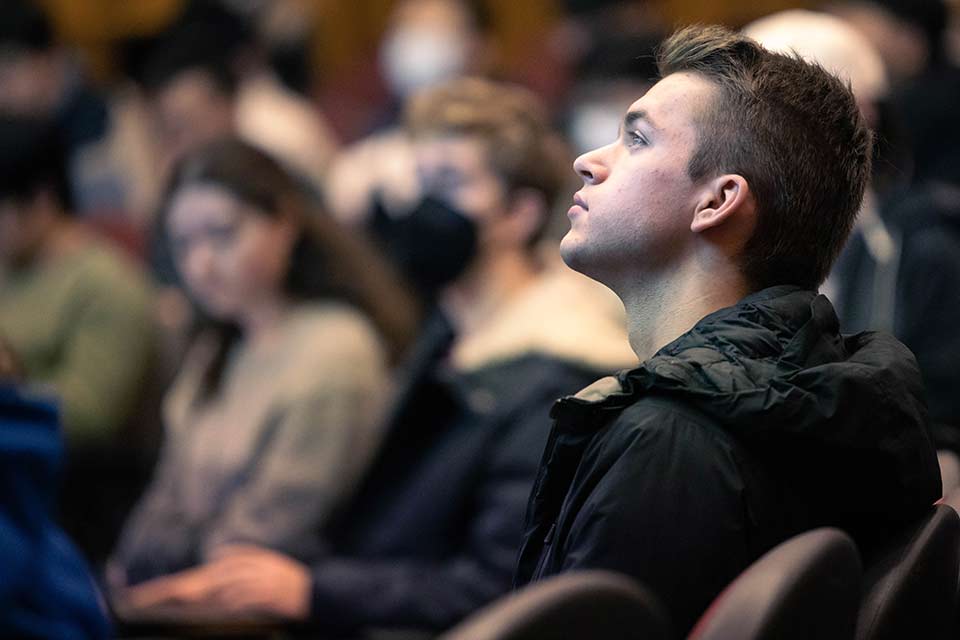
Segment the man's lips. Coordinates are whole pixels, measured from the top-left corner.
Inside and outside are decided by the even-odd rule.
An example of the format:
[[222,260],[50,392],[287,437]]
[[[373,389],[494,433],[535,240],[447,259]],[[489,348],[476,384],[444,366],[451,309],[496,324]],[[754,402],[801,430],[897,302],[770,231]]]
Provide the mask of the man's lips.
[[589,208],[586,203],[582,196],[578,192],[574,194],[573,199],[574,204],[584,209],[584,210],[588,210]]

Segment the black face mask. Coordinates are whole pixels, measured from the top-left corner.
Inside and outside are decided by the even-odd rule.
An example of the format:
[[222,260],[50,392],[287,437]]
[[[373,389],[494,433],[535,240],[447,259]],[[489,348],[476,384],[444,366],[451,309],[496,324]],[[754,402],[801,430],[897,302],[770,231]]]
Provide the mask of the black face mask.
[[404,215],[392,216],[387,214],[379,198],[375,202],[371,225],[372,234],[380,243],[387,255],[426,299],[432,299],[441,288],[461,275],[475,256],[477,245],[477,229],[475,223],[445,202],[429,196],[423,199]]

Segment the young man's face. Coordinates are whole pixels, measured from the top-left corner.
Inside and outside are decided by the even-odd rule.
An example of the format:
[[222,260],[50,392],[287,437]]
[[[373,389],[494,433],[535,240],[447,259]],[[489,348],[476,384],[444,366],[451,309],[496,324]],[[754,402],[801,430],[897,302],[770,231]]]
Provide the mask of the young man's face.
[[620,283],[671,268],[686,249],[691,239],[690,225],[699,194],[699,185],[693,182],[687,172],[688,163],[697,145],[697,116],[708,102],[715,98],[716,88],[705,79],[689,72],[668,75],[629,107],[617,141],[578,157],[573,166],[585,185],[574,195],[574,206],[568,211],[572,227],[561,242],[561,254],[569,266],[616,289]]

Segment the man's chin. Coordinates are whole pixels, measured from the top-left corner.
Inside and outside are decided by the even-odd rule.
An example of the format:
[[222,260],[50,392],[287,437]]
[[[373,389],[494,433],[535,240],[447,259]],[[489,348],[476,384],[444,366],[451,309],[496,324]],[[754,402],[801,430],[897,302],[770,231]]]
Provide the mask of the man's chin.
[[572,231],[566,234],[560,243],[559,251],[562,259],[567,266],[574,270],[587,275],[584,270],[583,247],[575,238],[571,237]]
[[609,288],[609,282],[602,272],[601,264],[594,258],[598,257],[594,251],[593,255],[583,243],[579,242],[568,233],[560,243],[560,255],[564,263],[571,269]]

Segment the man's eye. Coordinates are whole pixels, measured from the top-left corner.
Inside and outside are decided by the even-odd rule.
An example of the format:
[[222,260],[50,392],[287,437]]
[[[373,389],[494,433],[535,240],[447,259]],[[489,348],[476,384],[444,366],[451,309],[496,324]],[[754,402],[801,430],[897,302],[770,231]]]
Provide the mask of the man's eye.
[[644,146],[648,144],[647,141],[643,135],[636,131],[627,131],[628,142],[629,146]]

